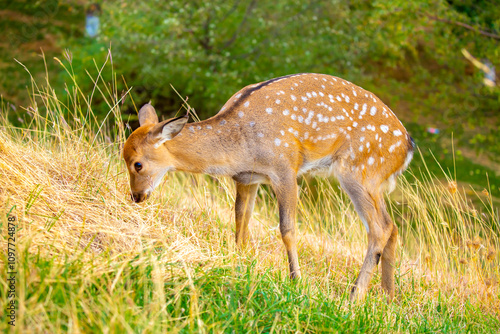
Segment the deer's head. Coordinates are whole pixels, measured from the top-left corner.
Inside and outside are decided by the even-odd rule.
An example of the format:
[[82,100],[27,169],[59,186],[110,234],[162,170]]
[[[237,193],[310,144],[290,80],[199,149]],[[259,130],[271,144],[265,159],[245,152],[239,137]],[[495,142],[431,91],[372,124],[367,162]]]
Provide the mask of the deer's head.
[[123,152],[123,156],[129,173],[132,198],[137,203],[141,202],[147,198],[153,190],[161,181],[166,172],[173,169],[173,165],[174,159],[163,143],[175,137],[182,129],[188,120],[188,115],[159,122],[155,110],[151,104],[146,104],[139,110],[139,119],[140,127],[133,132],[124,144]]

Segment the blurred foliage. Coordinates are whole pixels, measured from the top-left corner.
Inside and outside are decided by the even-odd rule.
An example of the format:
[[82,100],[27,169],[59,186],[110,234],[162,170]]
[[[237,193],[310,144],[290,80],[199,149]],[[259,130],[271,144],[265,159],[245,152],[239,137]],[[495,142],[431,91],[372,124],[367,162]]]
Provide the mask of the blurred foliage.
[[[500,15],[492,16],[491,11],[500,13],[500,8],[492,6],[490,2],[446,1],[330,1],[283,1],[266,2],[251,0],[220,1],[159,1],[137,2],[129,0],[103,2],[102,31],[98,38],[75,48],[75,41],[70,41],[75,59],[80,59],[84,68],[92,57],[103,59],[110,44],[115,67],[135,89],[134,93],[142,100],[154,99],[167,110],[176,111],[179,101],[168,84],[173,84],[181,94],[191,96],[190,103],[204,116],[213,115],[232,94],[245,85],[282,75],[299,72],[322,72],[340,76],[364,86],[385,97],[388,103],[397,102],[406,89],[409,93],[404,100],[414,115],[442,113],[441,121],[460,118],[471,126],[481,126],[484,118],[479,119],[475,116],[493,114],[498,107],[499,95],[485,89],[480,83],[481,73],[473,70],[460,53],[460,48],[466,48],[476,56],[496,60],[500,49],[497,40],[454,24],[435,20],[438,18],[475,25],[483,30],[499,31]],[[396,80],[395,87],[386,88],[386,80]]]
[[83,36],[80,23],[84,20],[83,7],[76,2],[52,0],[43,1],[21,0],[12,1],[0,0],[0,29],[2,36],[0,43],[0,92],[1,96],[15,105],[27,105],[28,96],[26,88],[31,86],[28,74],[18,62],[26,65],[34,76],[39,79],[44,77],[47,69],[48,73],[57,74],[62,69],[51,61],[44,63],[40,56],[41,51],[51,56],[59,55],[61,51],[61,44],[69,38],[77,39]]

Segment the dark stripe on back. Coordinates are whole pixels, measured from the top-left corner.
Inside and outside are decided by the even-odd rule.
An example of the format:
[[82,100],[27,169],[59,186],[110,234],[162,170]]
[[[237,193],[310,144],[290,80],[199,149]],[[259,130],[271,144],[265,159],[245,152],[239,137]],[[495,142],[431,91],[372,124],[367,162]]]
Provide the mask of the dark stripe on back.
[[299,75],[309,74],[307,73],[295,73],[297,74],[292,74],[284,76],[271,79],[267,81],[263,82],[259,85],[249,90],[250,91],[254,91],[266,86],[274,82],[287,78]]
[[257,91],[258,90],[279,80],[285,79],[291,77],[299,75],[310,74],[308,73],[295,73],[297,74],[292,74],[275,78],[265,81],[261,83],[257,86],[247,89],[243,92],[241,97],[230,107],[229,106],[228,111],[239,106],[240,104],[244,102],[247,97],[253,92]]

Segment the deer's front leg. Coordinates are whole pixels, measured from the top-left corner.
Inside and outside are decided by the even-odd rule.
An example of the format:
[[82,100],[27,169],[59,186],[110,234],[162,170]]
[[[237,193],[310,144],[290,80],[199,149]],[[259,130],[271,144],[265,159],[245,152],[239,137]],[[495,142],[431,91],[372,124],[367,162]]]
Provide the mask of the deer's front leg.
[[238,247],[243,248],[247,244],[248,240],[248,224],[253,211],[255,200],[256,195],[259,184],[245,185],[236,181],[236,187],[237,191],[235,205],[236,238],[236,243]]
[[297,185],[295,176],[290,176],[289,178],[281,179],[279,183],[273,184],[273,187],[277,197],[279,207],[280,227],[281,236],[287,252],[290,272],[290,277],[293,279],[301,276],[298,260],[296,237],[296,217],[297,195]]

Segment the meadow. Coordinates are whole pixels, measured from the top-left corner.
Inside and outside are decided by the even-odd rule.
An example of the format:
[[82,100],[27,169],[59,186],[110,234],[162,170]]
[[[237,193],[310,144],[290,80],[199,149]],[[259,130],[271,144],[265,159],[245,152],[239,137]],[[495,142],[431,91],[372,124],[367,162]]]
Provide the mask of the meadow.
[[[17,333],[49,333],[268,332],[272,333],[289,332],[311,333],[322,332],[447,332],[496,333],[500,330],[499,249],[498,211],[487,189],[471,197],[469,189],[457,184],[448,170],[434,176],[427,167],[411,168],[399,180],[397,190],[386,199],[400,233],[397,250],[396,298],[389,304],[380,287],[380,275],[376,273],[366,300],[362,303],[350,303],[348,299],[350,288],[361,266],[367,243],[366,232],[348,197],[340,191],[335,180],[301,179],[298,215],[299,237],[299,255],[303,278],[297,281],[289,281],[285,251],[279,235],[277,206],[273,193],[265,186],[260,189],[251,225],[251,247],[243,252],[235,247],[233,206],[235,193],[233,180],[200,175],[170,174],[146,203],[136,204],[131,201],[127,173],[121,157],[121,147],[130,133],[120,109],[123,100],[133,96],[117,90],[115,73],[110,78],[96,77],[93,91],[82,91],[75,78],[62,92],[52,88],[48,77],[44,81],[32,80],[24,128],[17,127],[8,121],[9,105],[3,102],[0,123],[0,216],[2,243],[0,278],[1,331]],[[9,326],[6,312],[8,284],[7,250],[8,217],[16,218],[16,327]],[[106,102],[108,113],[103,122],[96,119],[92,104],[95,99]],[[436,160],[426,160],[424,164],[437,166]]]

